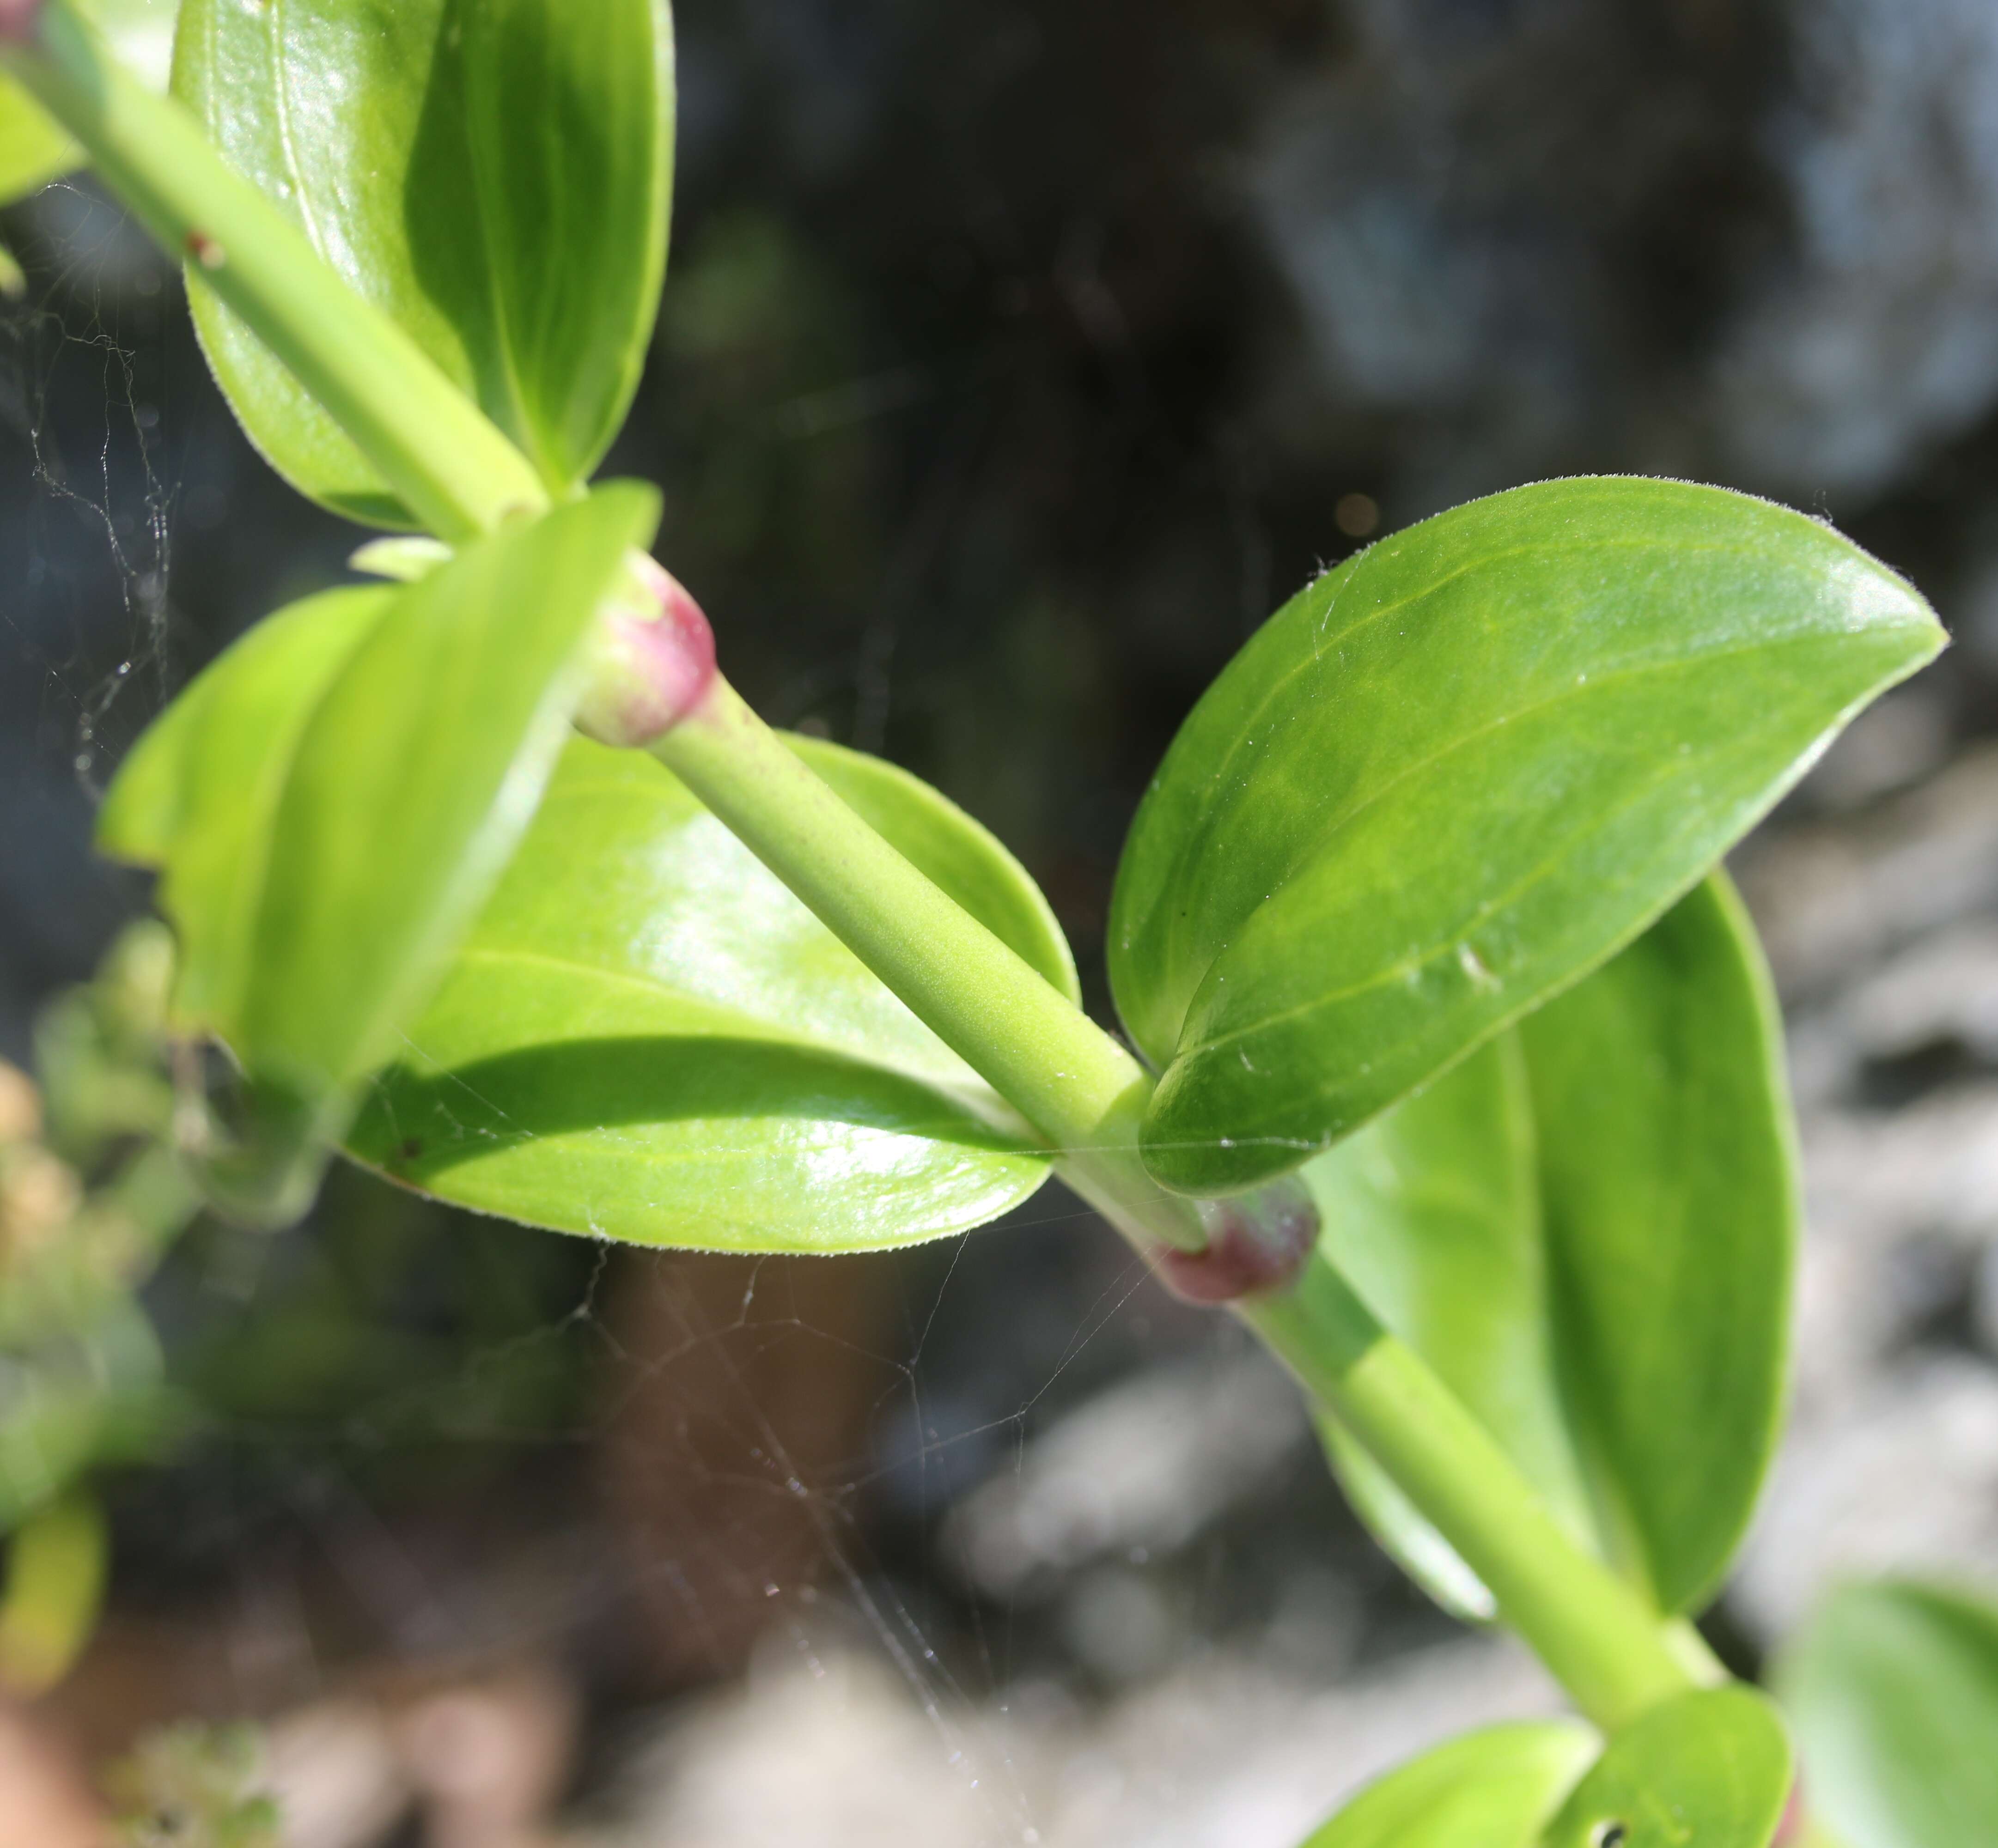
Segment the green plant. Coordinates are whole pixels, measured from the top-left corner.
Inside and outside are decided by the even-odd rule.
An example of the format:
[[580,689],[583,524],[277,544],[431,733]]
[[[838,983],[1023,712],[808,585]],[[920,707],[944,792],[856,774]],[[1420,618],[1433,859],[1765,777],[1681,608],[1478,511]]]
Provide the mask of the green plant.
[[148,92],[110,49],[122,17],[68,0],[0,0],[13,186],[39,182],[74,143],[186,270],[206,349],[251,437],[303,493],[392,532],[354,555],[377,584],[315,596],[271,617],[202,675],[131,754],[100,820],[107,851],[155,868],[178,942],[173,1027],[226,1048],[237,1081],[167,1130],[209,1197],[240,1215],[281,1221],[302,1207],[333,1148],[441,1197],[542,1226],[646,1243],[830,1254],[931,1238],[987,1222],[1058,1173],[1193,1300],[1232,1305],[1314,1395],[1336,1469],[1385,1544],[1445,1602],[1515,1628],[1571,1693],[1582,1720],[1481,1733],[1405,1767],[1327,1825],[1317,1842],[1751,1847],[1829,1826],[1854,1848],[1941,1839],[1920,1808],[1938,1791],[1987,1836],[1998,1818],[1964,1730],[1900,1736],[1910,1701],[1998,1717],[1981,1608],[1911,1591],[1872,1626],[1836,1604],[1785,1677],[1805,1743],[1857,1739],[1814,1822],[1797,1803],[1789,1732],[1761,1694],[1730,1682],[1691,1625],[1739,1542],[1777,1431],[1796,1186],[1775,1010],[1751,928],[1716,864],[1861,706],[1932,658],[1942,634],[1914,591],[1820,523],[1744,496],[1675,482],[1595,478],[1514,489],[1394,534],[1308,585],[1253,639],[1187,721],[1133,824],[1112,907],[1111,986],[1138,1057],[1082,1013],[1066,945],[1028,877],[973,820],[890,765],[767,730],[718,673],[706,617],[647,556],[659,503],[641,485],[585,485],[630,399],[664,265],[674,97],[665,0],[184,2],[168,101]]

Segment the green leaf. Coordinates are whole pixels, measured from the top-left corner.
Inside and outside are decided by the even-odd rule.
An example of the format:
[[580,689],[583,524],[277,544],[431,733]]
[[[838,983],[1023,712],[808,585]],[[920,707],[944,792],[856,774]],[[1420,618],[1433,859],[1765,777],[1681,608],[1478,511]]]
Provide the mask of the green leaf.
[[1205,695],[1174,744],[1139,813],[1121,866],[1109,927],[1112,987],[1135,1040],[1164,1072],[1144,1128],[1146,1160],[1166,1185],[1205,1193],[1246,1187],[1334,1142],[1607,957],[1692,884],[1793,781],[1852,711],[1934,655],[1944,636],[1917,594],[1820,523],[1723,490],[1642,479],[1583,478],[1520,489],[1455,509],[1378,544],[1309,586],[1269,622]]
[[[1049,1162],[1009,1111],[655,760],[572,740],[534,827],[401,1056],[379,1079],[348,1144],[359,1159],[454,1202],[535,1225],[650,1244],[761,1251],[835,1252],[892,1246],[983,1224],[1033,1192]],[[794,738],[790,747],[891,843],[1072,999],[1077,991],[1068,950],[1039,889],[997,841],[933,790],[888,764],[828,744]]]
[[1569,1798],[1542,1838],[1546,1848],[1768,1848],[1788,1802],[1792,1777],[1791,1753],[1782,1724],[1766,1701],[1746,1687],[1730,1687],[1684,1695],[1654,1708],[1619,1735]]
[[[174,69],[174,92],[204,123],[223,156],[291,213],[336,271],[397,321],[526,454],[558,496],[589,475],[624,418],[648,341],[665,263],[675,101],[671,16],[662,0],[306,0],[253,6],[237,0],[185,0]],[[300,490],[351,517],[389,527],[416,523],[357,448],[209,288],[197,264],[188,273],[197,328],[217,376],[253,440]]]
[[89,1640],[102,1608],[109,1562],[109,1532],[102,1508],[88,1495],[77,1493],[36,1511],[14,1535],[9,1553],[4,1598],[0,1598],[0,1684],[17,1697],[40,1694],[61,1680]]
[[[420,583],[331,592],[294,607],[254,630],[209,668],[140,743],[116,782],[99,819],[99,843],[112,854],[164,869],[161,900],[181,939],[178,1024],[214,1033],[230,1047],[258,1086],[252,1145],[267,1133],[275,1155],[340,1135],[355,1084],[392,1054],[524,833],[566,736],[597,606],[657,518],[652,490],[617,484],[468,547]],[[316,1168],[267,1173],[258,1155],[237,1206],[253,1213],[292,1211]]]
[[1989,1848],[1998,1832],[1998,1604],[1940,1587],[1903,1581],[1852,1586],[1835,1593],[1781,1660],[1775,1680],[1779,1698],[1796,1732],[1809,1805],[1844,1848]]
[[[0,76],[0,206],[27,195],[83,163],[82,152],[60,127],[13,81]],[[73,0],[81,13],[93,19],[117,55],[155,89],[164,91],[167,85],[178,0]]]
[[1304,1848],[1534,1848],[1543,1826],[1595,1755],[1599,1743],[1592,1730],[1578,1722],[1555,1721],[1497,1725],[1454,1739],[1385,1775],[1369,1787],[1309,1837]]
[[81,153],[64,133],[11,80],[0,76],[0,205],[10,204],[31,194],[78,164]]
[[[1717,1585],[1745,1528],[1775,1444],[1779,1421],[1797,1193],[1778,1018],[1751,924],[1724,876],[1714,875],[1599,970],[1304,1170],[1323,1214],[1327,1251],[1380,1318],[1428,1359],[1533,1482],[1565,1526],[1637,1581],[1664,1612],[1696,1605]],[[1482,1618],[1494,1614],[1489,1593],[1341,1430],[1326,1421],[1327,1447],[1357,1508],[1408,1570],[1448,1608]]]

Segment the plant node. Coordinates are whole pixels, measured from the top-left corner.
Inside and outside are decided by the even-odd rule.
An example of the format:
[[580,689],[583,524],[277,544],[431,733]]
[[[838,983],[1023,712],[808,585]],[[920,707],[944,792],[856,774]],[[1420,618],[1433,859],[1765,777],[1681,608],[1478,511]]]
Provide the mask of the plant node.
[[668,732],[700,703],[716,679],[714,640],[707,617],[686,589],[648,556],[634,552],[627,581],[610,599],[600,620],[597,667],[575,717],[577,728],[600,742],[620,748],[644,748]]
[[1301,1181],[1288,1176],[1250,1193],[1201,1204],[1201,1215],[1209,1236],[1206,1248],[1195,1253],[1163,1248],[1154,1257],[1155,1268],[1167,1287],[1184,1301],[1209,1306],[1279,1292],[1295,1281],[1317,1244],[1321,1222],[1316,1204]]

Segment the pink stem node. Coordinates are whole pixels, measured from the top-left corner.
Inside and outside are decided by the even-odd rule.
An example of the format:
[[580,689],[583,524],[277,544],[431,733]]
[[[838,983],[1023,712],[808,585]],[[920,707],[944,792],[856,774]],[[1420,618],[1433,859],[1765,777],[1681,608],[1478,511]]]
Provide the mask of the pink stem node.
[[669,731],[700,704],[716,679],[716,657],[713,632],[700,606],[679,582],[649,557],[634,553],[628,580],[608,602],[601,616],[596,670],[575,717],[577,728],[600,742],[620,748],[644,748]]
[[1217,1305],[1281,1291],[1295,1282],[1317,1244],[1321,1224],[1316,1204],[1302,1183],[1293,1178],[1274,1183],[1253,1193],[1204,1204],[1201,1212],[1208,1232],[1208,1245],[1198,1253],[1163,1248],[1154,1255],[1155,1269],[1169,1290],[1184,1301],[1202,1305]]

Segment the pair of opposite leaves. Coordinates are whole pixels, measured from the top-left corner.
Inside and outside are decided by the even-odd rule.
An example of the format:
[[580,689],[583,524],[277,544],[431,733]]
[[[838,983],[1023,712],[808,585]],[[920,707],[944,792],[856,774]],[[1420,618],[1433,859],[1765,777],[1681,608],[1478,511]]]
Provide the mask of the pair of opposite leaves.
[[[1723,896],[1700,895],[1514,1038],[1508,1026],[1617,951],[1698,879],[1858,703],[1928,657],[1938,631],[1908,588],[1820,526],[1745,498],[1668,483],[1583,480],[1498,496],[1397,535],[1301,592],[1224,674],[1177,741],[1132,830],[1111,917],[1112,984],[1136,1040],[1165,1073],[1146,1128],[1147,1157],[1169,1184],[1212,1192],[1297,1164],[1488,1044],[1391,1121],[1313,1165],[1346,1263],[1389,1321],[1432,1352],[1567,1515],[1675,1609],[1724,1563],[1767,1446],[1790,1210],[1782,1109],[1750,946]],[[182,1019],[224,1038],[258,1081],[251,1155],[342,1134],[368,1075],[391,1061],[351,1138],[363,1156],[449,1197],[526,1220],[653,1242],[832,1251],[932,1236],[990,1218],[1038,1185],[1048,1165],[1005,1110],[652,763],[562,741],[594,609],[656,511],[641,491],[613,488],[472,547],[417,585],[337,592],[284,613],[216,665],[135,756],[105,814],[107,845],[168,870],[164,898],[183,937]],[[251,9],[191,0],[181,18],[175,81],[227,154],[294,214],[349,282],[401,322],[566,492],[595,461],[629,396],[664,249],[671,47],[662,6],[621,0],[583,28],[540,0]],[[851,753],[799,747],[901,849],[1072,997],[1069,955],[1038,892],[990,838],[911,779]],[[363,516],[399,516],[346,439],[198,286],[197,309],[219,376],[252,434],[309,492]],[[1346,1459],[1362,1505],[1438,1590],[1475,1606],[1481,1594],[1418,1522]],[[1692,1418],[1689,1367],[1643,1339],[1663,1290],[1739,1421]]]
[[[1305,1848],[1766,1848],[1791,1797],[1793,1768],[1782,1722],[1757,1695],[1733,1687],[1684,1697],[1655,1710],[1601,1750],[1588,1728],[1565,1720],[1498,1726],[1469,1735],[1426,1753],[1373,1784],[1312,1836]],[[1998,1734],[1998,1606],[1959,1591],[1909,1582],[1849,1586],[1834,1594],[1778,1660],[1773,1682],[1803,1766],[1803,1793],[1821,1839],[1848,1848],[1984,1848],[1998,1839],[1998,1763],[1989,1747]]]
[[[1176,745],[1135,829],[1117,904],[1128,918],[1137,873],[1205,824],[1198,796],[1292,819],[1301,865],[1343,867],[1417,942],[1543,884],[1590,927],[1566,963],[1483,935],[1484,972],[1439,991],[1390,967],[1397,1014],[1266,1075],[1279,1095],[1390,1073],[1429,1088],[1308,1165],[1337,1258],[1384,1318],[1436,1363],[1575,1530],[1673,1611],[1694,1603],[1725,1569],[1765,1462],[1776,1405],[1794,1192],[1771,1010],[1747,927],[1718,883],[1672,901],[1867,689],[1925,655],[1934,628],[1906,588],[1815,523],[1719,490],[1588,480],[1516,491],[1416,527],[1302,593],[1230,667]],[[264,623],[209,672],[133,756],[103,817],[112,849],[167,868],[163,898],[182,936],[182,1017],[234,1047],[296,1142],[343,1132],[360,1157],[451,1200],[524,1221],[648,1242],[828,1252],[902,1242],[980,1224],[1033,1191],[1049,1164],[986,1090],[652,760],[563,738],[576,651],[624,549],[650,535],[651,496],[615,486],[467,549],[417,584],[330,592]],[[1072,997],[1068,952],[1039,893],[990,838],[921,783],[873,759],[800,741],[800,752],[912,860]],[[1581,661],[1571,717],[1588,720],[1592,683],[1631,722],[1623,681],[1654,675],[1681,748],[1658,751],[1637,803],[1610,776],[1578,787],[1598,733],[1485,720],[1478,703],[1512,655]],[[1390,878],[1312,810],[1306,778],[1379,810],[1448,752],[1469,724],[1485,755],[1452,800],[1487,855],[1464,865],[1460,834],[1407,824]],[[1460,1562],[1334,1435],[1333,1452],[1368,1518],[1438,1595],[1476,1611],[1489,1602]],[[1215,706],[1267,714],[1283,698],[1307,715],[1298,748],[1197,758]],[[1356,912],[1343,878],[1320,879],[1337,912],[1291,949],[1294,982],[1322,981]],[[1380,653],[1351,700],[1356,630],[1397,643],[1406,693],[1384,717],[1374,688],[1397,664]],[[1198,922],[1235,850],[1222,835],[1170,906]],[[1751,682],[1758,699],[1668,703],[1692,668]],[[1136,1024],[1152,997],[1125,936],[1118,998]],[[1434,1038],[1440,1014],[1454,1069],[1407,1068],[1409,1037]],[[1687,580],[1732,611],[1716,663]],[[1492,995],[1524,966],[1515,1010],[1574,984],[1513,1026]],[[1703,536],[1706,571],[1679,558],[1689,527]]]
[[[1819,527],[1750,501],[1662,483],[1563,483],[1478,504],[1386,542],[1309,588],[1266,628],[1201,704],[1167,759],[1132,834],[1111,921],[1111,979],[1121,1013],[1163,1078],[1145,1128],[1147,1159],[1167,1185],[1200,1193],[1246,1187],[1329,1145],[1615,951],[1699,879],[1854,708],[1932,653],[1938,631],[1909,589]],[[650,327],[665,251],[673,99],[670,21],[663,0],[607,0],[585,20],[552,0],[294,0],[283,9],[187,0],[178,22],[173,83],[228,159],[261,184],[358,292],[396,319],[568,494],[590,469],[624,411]],[[361,517],[399,519],[384,485],[327,418],[212,297],[196,266],[190,286],[216,375],[255,441],[306,492]],[[993,1193],[975,1187],[960,1209],[878,1225],[873,1242],[917,1237],[987,1216]],[[540,748],[510,788],[531,792],[548,769]]]
[[[1429,1090],[1311,1166],[1344,1263],[1389,1321],[1430,1351],[1567,1516],[1675,1608],[1723,1563],[1767,1443],[1792,1189],[1765,997],[1732,900],[1709,884],[1616,956],[1775,797],[1853,709],[1934,651],[1934,625],[1905,586],[1809,522],[1733,496],[1661,484],[1591,481],[1502,496],[1401,535],[1307,589],[1245,652],[1188,723],[1133,829],[1112,918],[1112,982],[1135,1038],[1165,1072],[1146,1139],[1161,1177],[1197,1192],[1245,1184],[1332,1145],[1442,1072]],[[521,1218],[650,1240],[835,1250],[932,1235],[988,1218],[1036,1186],[1047,1164],[994,1100],[654,765],[562,738],[592,613],[654,509],[627,489],[474,547],[417,586],[337,592],[289,610],[231,652],[137,755],[105,817],[113,848],[164,866],[186,959],[181,1014],[234,1045],[281,1114],[337,1132],[366,1075],[392,1058],[352,1137],[358,1152],[445,1193]],[[632,0],[579,22],[533,0],[254,9],[191,0],[175,87],[349,281],[410,331],[564,493],[587,475],[629,402],[663,260],[672,89],[665,8]],[[867,758],[800,743],[808,762],[943,886],[1073,996],[1069,955],[1037,891],[995,843],[923,786]],[[369,466],[195,278],[196,312],[217,375],[259,445],[305,491],[361,519],[407,523]],[[1434,1589],[1475,1606],[1482,1591],[1358,1459],[1341,1454],[1360,1504]],[[1546,1839],[1640,1792],[1620,1740],[1562,1808]],[[1533,1733],[1526,1751],[1562,1784],[1580,1764],[1571,1734]],[[1661,1369],[1631,1331],[1665,1325],[1706,1364]],[[1692,1697],[1660,1738],[1701,1739],[1727,1694]],[[1616,959],[1514,1033],[1507,1027],[1610,955]],[[1723,1441],[1699,1448],[1713,1404],[1734,1408]],[[1765,1752],[1747,1806],[1775,1786]]]

